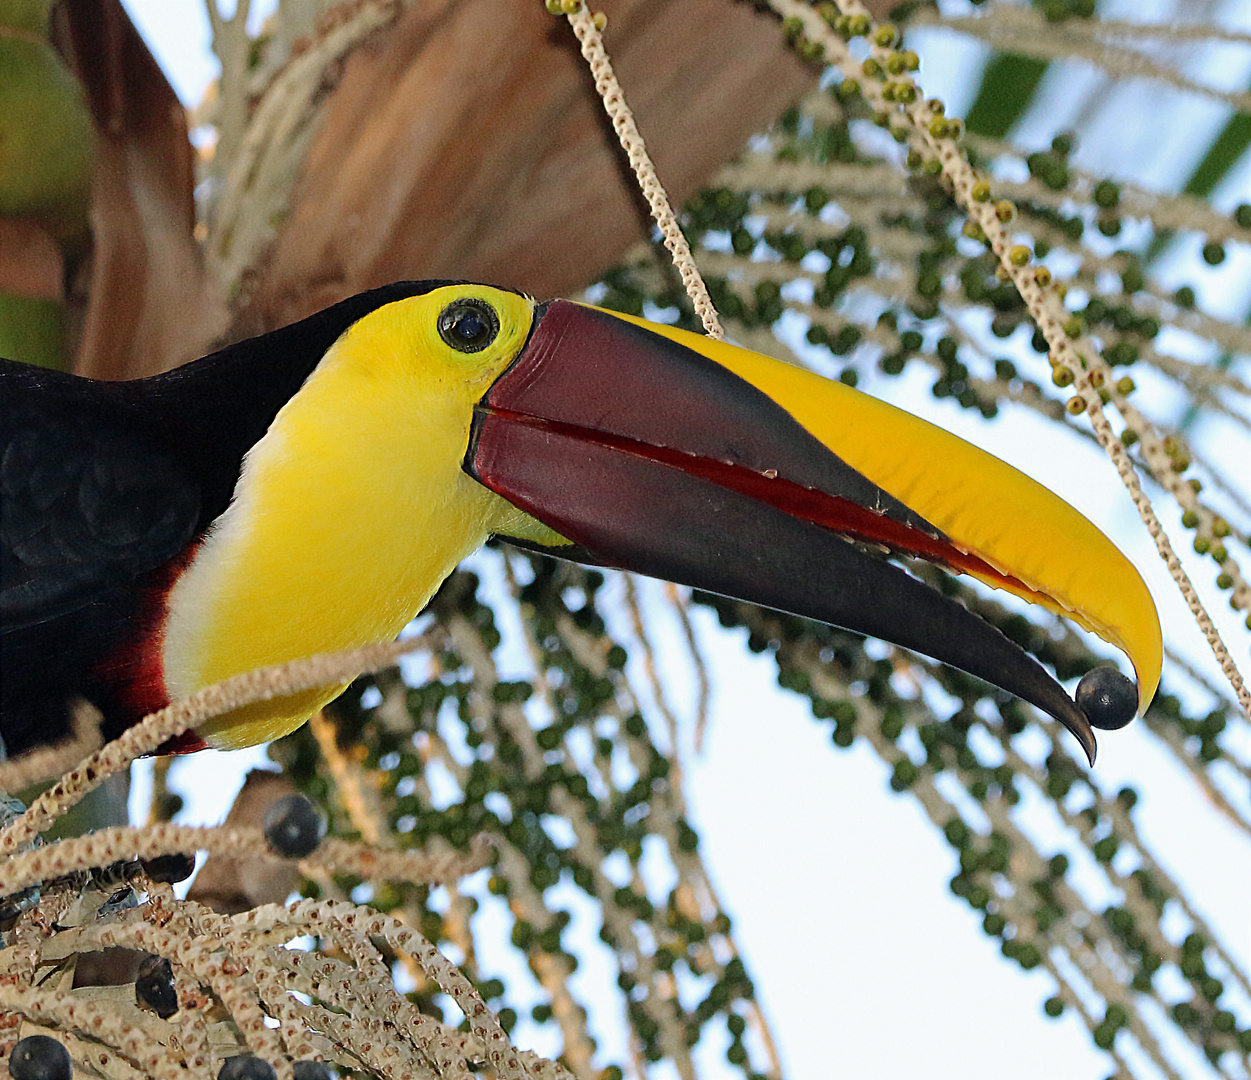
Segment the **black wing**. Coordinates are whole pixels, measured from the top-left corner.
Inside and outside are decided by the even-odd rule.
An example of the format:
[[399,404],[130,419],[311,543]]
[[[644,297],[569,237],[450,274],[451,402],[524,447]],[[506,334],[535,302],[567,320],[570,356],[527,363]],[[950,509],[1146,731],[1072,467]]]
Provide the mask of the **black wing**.
[[76,409],[74,399],[39,386],[29,377],[7,379],[11,366],[0,367],[0,629],[9,632],[43,623],[89,604],[169,560],[191,540],[199,518],[199,488],[170,457],[88,405]]
[[69,734],[66,699],[81,695],[104,714],[103,735],[112,739],[156,704],[144,653],[156,628],[148,601],[171,581],[160,569],[205,531],[229,505],[245,457],[333,343],[351,323],[385,303],[423,293],[451,282],[402,282],[353,297],[293,325],[233,345],[160,375],[128,382],[101,382],[0,359],[0,682],[0,758],[52,743]]

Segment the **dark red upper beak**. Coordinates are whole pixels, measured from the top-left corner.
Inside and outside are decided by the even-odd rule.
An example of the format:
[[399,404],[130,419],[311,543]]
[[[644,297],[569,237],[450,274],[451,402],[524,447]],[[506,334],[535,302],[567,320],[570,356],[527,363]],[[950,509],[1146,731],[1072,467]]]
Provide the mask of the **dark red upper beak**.
[[465,467],[472,476],[572,542],[550,553],[643,573],[800,615],[894,642],[977,675],[1045,710],[1073,732],[1093,762],[1096,742],[1087,719],[1059,684],[1019,647],[965,608],[881,557],[880,550],[915,555],[995,581],[1015,581],[1002,570],[957,545],[940,529],[847,463],[767,393],[686,341],[691,338],[565,301],[554,301],[538,311],[529,343],[476,407]]

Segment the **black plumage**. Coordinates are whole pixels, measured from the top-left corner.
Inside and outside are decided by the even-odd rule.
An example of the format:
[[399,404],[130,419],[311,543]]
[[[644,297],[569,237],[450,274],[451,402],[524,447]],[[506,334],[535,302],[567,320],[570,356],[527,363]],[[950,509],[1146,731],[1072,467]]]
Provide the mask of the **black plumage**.
[[351,297],[296,324],[230,346],[165,374],[127,382],[101,382],[0,359],[0,740],[9,756],[69,735],[68,700],[83,696],[103,711],[105,737],[113,737],[165,701],[152,671],[165,595],[197,542],[230,503],[244,458],[336,339],[356,320],[385,304],[451,283],[400,282]]

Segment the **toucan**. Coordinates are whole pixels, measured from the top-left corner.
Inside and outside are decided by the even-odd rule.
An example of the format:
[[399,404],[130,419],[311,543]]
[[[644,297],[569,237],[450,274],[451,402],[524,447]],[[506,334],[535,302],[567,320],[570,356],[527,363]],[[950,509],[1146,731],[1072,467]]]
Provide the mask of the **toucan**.
[[[149,378],[109,383],[7,361],[0,363],[0,695],[0,735],[10,756],[68,735],[67,700],[84,697],[102,712],[104,736],[114,737],[148,713],[226,677],[271,664],[395,638],[460,561],[493,536],[566,558],[635,571],[869,634],[953,665],[1039,707],[1073,731],[1093,762],[1091,719],[1044,668],[998,630],[906,569],[906,559],[921,559],[974,577],[1072,619],[1125,652],[1137,672],[1137,693],[1116,718],[1094,717],[1099,726],[1119,726],[1150,700],[1158,682],[1163,647],[1155,606],[1137,570],[1088,520],[1028,477],[953,435],[836,381],[708,337],[564,299],[541,303],[515,291],[443,280],[395,283],[351,297],[306,319]],[[339,684],[236,709],[166,749],[239,748],[287,734],[346,688]]]

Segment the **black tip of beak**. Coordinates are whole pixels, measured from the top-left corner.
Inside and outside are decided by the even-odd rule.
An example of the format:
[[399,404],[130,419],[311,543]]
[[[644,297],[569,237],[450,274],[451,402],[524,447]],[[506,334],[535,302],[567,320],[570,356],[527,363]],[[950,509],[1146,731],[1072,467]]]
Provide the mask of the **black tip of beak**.
[[[721,361],[664,332],[563,300],[539,307],[526,347],[476,406],[464,467],[468,474],[558,534],[571,546],[554,552],[643,573],[869,634],[950,664],[1030,702],[1064,724],[1094,763],[1097,748],[1092,725],[1105,726],[1124,712],[1123,704],[1080,706],[1040,664],[986,621],[876,553],[883,548],[955,567],[965,566],[970,556],[936,527],[837,455],[829,432],[824,442],[734,364],[798,401],[788,366],[736,350]],[[827,384],[813,375],[803,394],[828,395]],[[867,423],[879,414],[850,412]],[[827,402],[847,410],[840,395]]]
[[1104,730],[1116,730],[1126,726],[1136,717],[1139,701],[1138,688],[1133,681],[1112,666],[1100,666],[1091,670],[1079,681],[1073,710],[1057,717],[1080,742],[1092,767],[1095,761],[1097,747],[1093,728]]
[[1097,749],[1096,739],[1090,723],[1085,715],[1075,703],[1071,711],[1057,717],[1064,726],[1071,732],[1081,745],[1091,766],[1095,764]]

